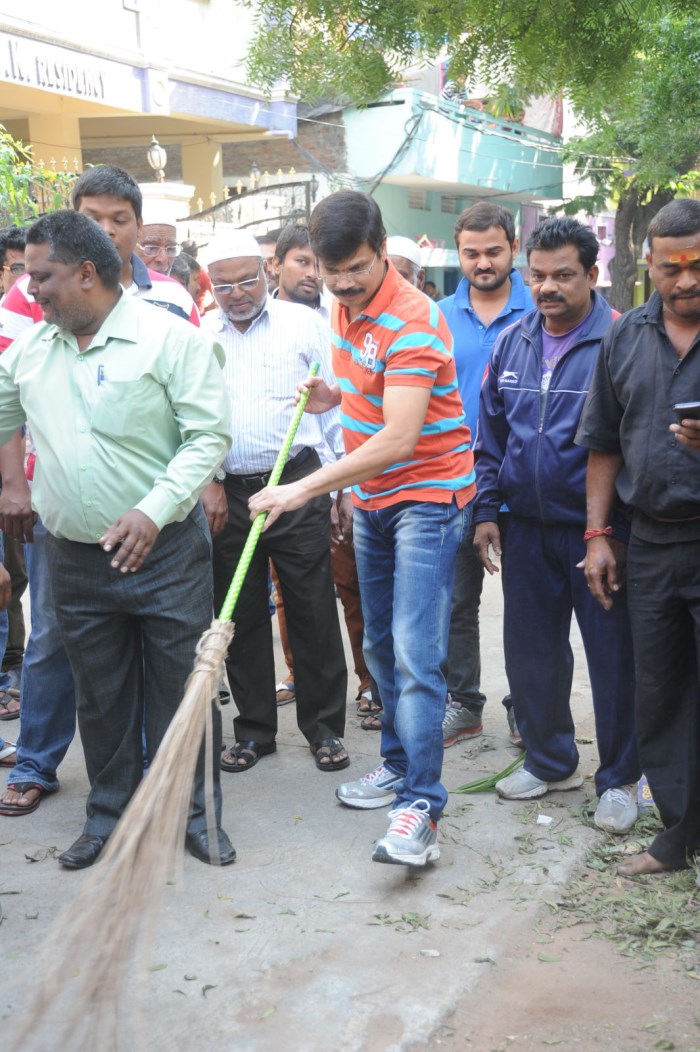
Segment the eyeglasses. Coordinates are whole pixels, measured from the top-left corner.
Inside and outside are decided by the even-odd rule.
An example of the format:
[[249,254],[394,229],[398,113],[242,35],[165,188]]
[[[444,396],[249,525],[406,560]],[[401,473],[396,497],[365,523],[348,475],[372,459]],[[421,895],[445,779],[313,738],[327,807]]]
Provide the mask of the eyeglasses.
[[2,264],[2,271],[8,271],[14,275],[21,275],[25,273],[25,264],[20,262],[16,262],[11,264]]
[[257,275],[253,278],[246,279],[235,283],[217,284],[212,285],[212,289],[214,293],[223,296],[229,295],[234,289],[249,290],[258,283],[260,279],[262,268],[260,267]]
[[173,246],[161,246],[149,244],[145,245],[140,245],[141,251],[148,257],[154,258],[162,252],[166,254],[169,259],[173,259],[179,254],[179,249],[177,245]]
[[337,283],[340,278],[349,278],[351,279],[355,277],[366,276],[370,274],[379,256],[377,252],[369,267],[354,266],[346,270],[340,270],[332,274],[318,272],[318,277],[327,284],[332,284]]

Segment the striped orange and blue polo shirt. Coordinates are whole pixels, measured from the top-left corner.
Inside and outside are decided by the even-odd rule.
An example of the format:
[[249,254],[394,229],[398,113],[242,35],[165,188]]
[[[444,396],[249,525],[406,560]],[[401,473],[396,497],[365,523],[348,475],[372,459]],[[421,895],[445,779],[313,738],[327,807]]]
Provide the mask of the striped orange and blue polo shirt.
[[476,492],[470,431],[466,425],[458,388],[450,330],[436,303],[402,278],[389,261],[386,276],[373,300],[357,318],[350,322],[347,309],[335,299],[332,316],[334,370],[341,392],[341,416],[346,452],[351,452],[384,427],[383,398],[385,386],[426,387],[432,389],[424,425],[411,459],[388,467],[379,475],[353,487],[354,505],[371,511],[404,501],[449,502],[455,497],[460,508],[472,499]]

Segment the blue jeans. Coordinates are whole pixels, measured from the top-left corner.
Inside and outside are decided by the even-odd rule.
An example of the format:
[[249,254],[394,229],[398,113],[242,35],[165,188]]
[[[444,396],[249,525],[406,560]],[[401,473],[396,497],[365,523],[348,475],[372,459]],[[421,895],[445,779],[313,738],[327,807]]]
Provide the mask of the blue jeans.
[[[0,667],[4,657],[8,636],[8,618],[7,611],[0,611]],[[6,672],[0,671],[0,693],[6,691],[11,684],[10,675]],[[2,531],[0,531],[0,562],[4,562],[4,537]],[[2,739],[0,739],[0,744],[2,743]]]
[[442,729],[446,698],[445,674],[455,556],[471,517],[471,506],[459,510],[454,500],[451,504],[427,502],[405,502],[376,511],[355,510],[353,534],[365,627],[364,652],[369,671],[376,681],[384,708],[381,749],[387,767],[404,778],[397,788],[396,806],[404,806],[422,798],[429,802],[431,818],[438,820],[449,796],[440,782],[444,749]]
[[29,582],[31,609],[31,630],[25,652],[21,692],[21,725],[17,748],[17,764],[8,776],[8,785],[34,781],[50,792],[58,789],[57,769],[64,757],[75,733],[76,705],[72,672],[57,623],[46,558],[46,530],[39,519],[34,528],[34,542],[25,546],[25,557]]

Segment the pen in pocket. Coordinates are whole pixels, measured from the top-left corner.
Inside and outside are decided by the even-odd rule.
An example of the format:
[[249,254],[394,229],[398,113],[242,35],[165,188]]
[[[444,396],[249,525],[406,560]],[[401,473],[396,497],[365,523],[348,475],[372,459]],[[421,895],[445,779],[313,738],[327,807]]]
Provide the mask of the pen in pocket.
[[97,386],[99,386],[106,380],[104,365],[99,364],[97,368]]

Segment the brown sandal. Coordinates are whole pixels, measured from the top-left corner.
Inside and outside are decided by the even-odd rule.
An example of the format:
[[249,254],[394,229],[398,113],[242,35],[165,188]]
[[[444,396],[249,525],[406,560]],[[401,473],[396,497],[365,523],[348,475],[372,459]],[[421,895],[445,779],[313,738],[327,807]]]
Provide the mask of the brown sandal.
[[368,731],[380,731],[382,728],[382,722],[381,717],[383,713],[383,708],[378,708],[378,709],[368,714],[361,720],[360,725],[361,729]]
[[[10,690],[0,693],[0,721],[8,721],[20,718],[20,707],[18,698]],[[12,702],[18,706],[14,709],[9,709]]]

